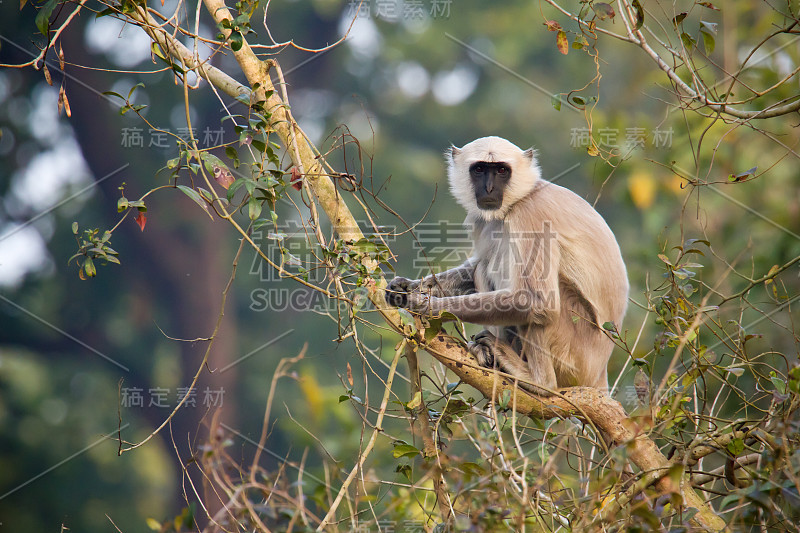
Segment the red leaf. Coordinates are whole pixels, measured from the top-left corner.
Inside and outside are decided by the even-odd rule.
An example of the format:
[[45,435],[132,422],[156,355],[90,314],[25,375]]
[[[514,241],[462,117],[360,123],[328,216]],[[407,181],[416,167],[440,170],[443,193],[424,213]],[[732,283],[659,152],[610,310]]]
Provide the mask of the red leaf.
[[139,226],[141,231],[143,231],[145,227],[147,221],[147,217],[143,211],[139,211],[135,219],[134,220],[138,226]]
[[561,53],[565,55],[568,53],[569,46],[566,34],[564,31],[558,31],[556,42],[558,48]]
[[302,189],[302,175],[300,171],[297,167],[292,167],[290,171],[291,175],[290,183],[292,187],[299,191]]
[[556,21],[552,20],[548,20],[543,24],[547,26],[548,31],[556,31],[561,30],[561,28],[560,24]]

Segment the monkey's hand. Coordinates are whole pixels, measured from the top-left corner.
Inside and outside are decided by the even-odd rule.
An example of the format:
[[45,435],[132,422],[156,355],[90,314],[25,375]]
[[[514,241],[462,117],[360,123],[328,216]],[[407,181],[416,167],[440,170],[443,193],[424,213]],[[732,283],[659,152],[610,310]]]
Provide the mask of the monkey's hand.
[[419,280],[411,280],[401,277],[395,277],[388,285],[384,295],[387,303],[395,307],[404,308],[419,314],[429,314],[431,297],[428,290],[424,290],[425,281]]
[[409,299],[410,293],[419,287],[419,280],[411,280],[407,278],[398,276],[393,279],[388,285],[385,291],[385,301],[391,306],[403,308],[409,308]]

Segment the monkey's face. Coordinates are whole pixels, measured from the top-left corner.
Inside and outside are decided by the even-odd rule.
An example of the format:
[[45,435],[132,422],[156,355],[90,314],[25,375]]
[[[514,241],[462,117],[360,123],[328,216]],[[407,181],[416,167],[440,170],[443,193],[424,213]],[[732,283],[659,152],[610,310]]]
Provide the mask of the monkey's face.
[[470,177],[475,195],[476,204],[480,209],[493,211],[499,209],[503,204],[503,200],[504,192],[511,178],[511,167],[504,162],[489,162],[479,161],[470,165],[469,170]]

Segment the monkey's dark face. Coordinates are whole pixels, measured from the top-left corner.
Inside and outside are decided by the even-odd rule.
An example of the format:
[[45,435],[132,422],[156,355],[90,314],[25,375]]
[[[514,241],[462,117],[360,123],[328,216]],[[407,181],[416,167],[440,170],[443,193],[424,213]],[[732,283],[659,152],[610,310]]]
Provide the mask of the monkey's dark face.
[[489,210],[497,210],[502,206],[504,191],[509,182],[512,173],[509,165],[503,162],[477,162],[470,165],[469,170],[471,180],[475,193],[475,197],[477,205],[480,209]]

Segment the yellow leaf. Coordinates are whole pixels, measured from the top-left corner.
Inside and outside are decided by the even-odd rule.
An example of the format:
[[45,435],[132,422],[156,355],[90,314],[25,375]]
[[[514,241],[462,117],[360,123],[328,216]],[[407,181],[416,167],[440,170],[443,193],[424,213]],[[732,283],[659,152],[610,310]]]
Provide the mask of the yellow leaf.
[[422,403],[421,394],[419,391],[417,391],[411,401],[408,402],[407,407],[410,409],[415,409],[419,407]]
[[558,32],[556,41],[557,47],[562,54],[567,55],[569,48],[569,46],[566,34],[563,30]]
[[628,186],[631,197],[634,204],[638,209],[643,210],[647,209],[652,205],[655,198],[656,190],[656,183],[651,175],[643,172],[637,172],[628,177]]
[[319,383],[310,371],[303,372],[303,378],[299,382],[300,387],[305,396],[310,411],[318,423],[324,410],[324,403],[323,392]]

